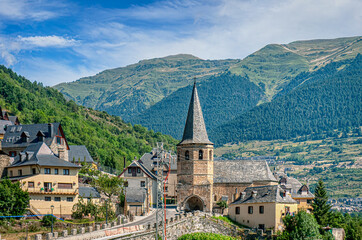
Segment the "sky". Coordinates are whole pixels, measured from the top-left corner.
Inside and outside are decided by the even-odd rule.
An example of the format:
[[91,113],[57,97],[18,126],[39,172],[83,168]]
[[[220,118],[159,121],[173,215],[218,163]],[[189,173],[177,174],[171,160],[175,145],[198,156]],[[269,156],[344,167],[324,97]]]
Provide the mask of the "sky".
[[48,87],[63,82],[71,82],[83,77],[90,76],[107,69],[126,66],[142,60],[183,53],[190,54],[203,59],[241,59],[270,43],[287,43],[298,40],[319,39],[358,36],[362,35],[362,0],[156,0],[81,0],[77,1],[63,0],[0,0],[0,63],[11,68],[19,74],[33,81],[41,82]]

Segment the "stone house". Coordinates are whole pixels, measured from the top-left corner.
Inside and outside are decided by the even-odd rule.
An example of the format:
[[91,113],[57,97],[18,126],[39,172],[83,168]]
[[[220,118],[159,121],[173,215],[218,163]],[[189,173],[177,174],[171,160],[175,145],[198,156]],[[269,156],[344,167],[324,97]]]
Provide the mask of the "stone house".
[[20,181],[22,189],[29,192],[30,199],[29,210],[34,214],[47,214],[51,213],[51,206],[54,206],[53,214],[57,216],[65,218],[71,217],[73,205],[78,202],[78,196],[79,192],[78,185],[78,172],[80,167],[63,159],[58,157],[48,146],[45,142],[39,142],[37,143],[29,144],[26,148],[15,157],[13,163],[7,167],[8,176],[11,181]]
[[237,161],[233,160],[223,161],[214,161],[213,156],[213,144],[208,138],[200,103],[195,82],[192,93],[182,140],[177,146],[177,197],[179,207],[187,211],[199,210],[208,212],[215,211],[219,211],[216,203],[221,200],[226,200],[229,204],[239,197],[240,193],[248,187],[268,185],[278,185],[277,181],[271,172],[265,160],[257,161],[247,161],[243,160]]
[[292,199],[289,193],[284,190],[278,185],[269,185],[271,186],[249,187],[245,189],[237,200],[230,204],[229,209],[229,217],[234,221],[252,228],[266,229],[271,228],[274,230],[282,230],[283,226],[282,218],[287,215],[294,215],[298,210],[298,205],[296,201]]
[[148,214],[150,212],[150,208],[156,203],[157,179],[155,175],[147,168],[140,161],[134,160],[129,166],[125,168],[119,176],[121,178],[126,182],[125,194],[126,198],[125,209],[125,214],[140,215]]

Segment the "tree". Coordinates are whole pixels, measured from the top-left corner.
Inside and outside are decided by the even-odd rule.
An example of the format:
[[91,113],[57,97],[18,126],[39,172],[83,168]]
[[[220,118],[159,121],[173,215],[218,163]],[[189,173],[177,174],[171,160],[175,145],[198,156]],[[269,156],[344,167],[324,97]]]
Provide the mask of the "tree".
[[312,204],[313,209],[312,211],[319,225],[324,226],[325,226],[329,223],[330,217],[330,213],[331,205],[327,203],[328,199],[328,195],[323,181],[320,179],[317,184],[315,191],[315,198]]
[[98,176],[95,176],[90,184],[98,190],[98,192],[102,193],[110,199],[114,196],[118,196],[123,193],[123,186],[124,188],[123,180],[119,177],[106,174],[102,173],[99,173]]
[[23,215],[25,212],[29,204],[29,196],[28,192],[22,190],[20,186],[20,182],[12,183],[9,179],[5,179],[0,182],[0,215],[4,216]]
[[283,222],[285,226],[285,230],[278,236],[277,240],[308,240],[323,239],[319,232],[319,226],[315,218],[310,214],[304,211],[300,211],[294,216],[289,215],[284,218]]
[[223,200],[219,201],[218,200],[217,204],[222,210],[222,215],[224,211],[224,209],[228,208],[228,206],[227,201]]

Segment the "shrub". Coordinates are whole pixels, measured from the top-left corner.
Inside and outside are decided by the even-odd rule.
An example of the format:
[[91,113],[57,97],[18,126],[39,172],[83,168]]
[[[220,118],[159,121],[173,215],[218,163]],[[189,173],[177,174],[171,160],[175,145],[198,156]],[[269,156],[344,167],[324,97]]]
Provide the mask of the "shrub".
[[57,219],[55,219],[57,218],[51,215],[47,215],[43,217],[41,221],[43,225],[44,226],[48,227],[52,225],[52,218],[53,220],[53,224],[55,223]]

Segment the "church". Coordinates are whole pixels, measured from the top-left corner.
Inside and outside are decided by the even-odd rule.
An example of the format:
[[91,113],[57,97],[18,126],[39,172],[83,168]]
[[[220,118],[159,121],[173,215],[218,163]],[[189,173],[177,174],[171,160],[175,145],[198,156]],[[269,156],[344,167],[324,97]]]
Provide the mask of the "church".
[[181,142],[177,146],[177,198],[180,209],[187,211],[199,210],[207,212],[218,211],[218,207],[216,203],[221,200],[226,200],[228,204],[233,202],[240,197],[246,188],[262,186],[279,185],[277,181],[270,170],[268,164],[264,161],[252,160],[214,160],[214,144],[209,140],[205,125],[197,89],[195,81],[193,88],[183,135]]

